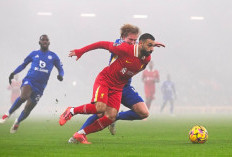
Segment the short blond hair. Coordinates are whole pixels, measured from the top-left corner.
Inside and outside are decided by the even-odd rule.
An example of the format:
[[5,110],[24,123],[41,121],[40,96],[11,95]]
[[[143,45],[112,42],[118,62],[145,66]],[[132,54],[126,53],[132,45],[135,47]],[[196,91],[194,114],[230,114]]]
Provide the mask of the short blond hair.
[[124,38],[128,36],[128,34],[138,34],[139,36],[140,32],[140,29],[136,26],[129,24],[125,24],[120,28],[120,32],[121,38]]

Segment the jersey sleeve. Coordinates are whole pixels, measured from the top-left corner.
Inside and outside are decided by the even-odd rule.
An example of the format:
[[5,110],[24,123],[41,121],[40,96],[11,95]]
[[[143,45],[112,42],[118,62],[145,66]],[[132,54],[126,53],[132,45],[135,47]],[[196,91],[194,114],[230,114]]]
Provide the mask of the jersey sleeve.
[[14,74],[16,74],[20,72],[31,62],[32,62],[32,59],[34,52],[32,52],[23,60],[25,61],[14,70]]
[[103,49],[108,50],[112,53],[119,56],[131,54],[133,54],[134,46],[132,45],[126,44],[128,43],[123,43],[119,45],[116,45],[112,42],[104,41],[101,41],[94,43],[84,47],[80,49],[75,49],[74,51],[77,57],[79,58],[85,53],[92,50],[99,49]]
[[64,75],[63,65],[58,56],[56,55],[55,54],[54,66],[57,68],[59,75],[63,77]]

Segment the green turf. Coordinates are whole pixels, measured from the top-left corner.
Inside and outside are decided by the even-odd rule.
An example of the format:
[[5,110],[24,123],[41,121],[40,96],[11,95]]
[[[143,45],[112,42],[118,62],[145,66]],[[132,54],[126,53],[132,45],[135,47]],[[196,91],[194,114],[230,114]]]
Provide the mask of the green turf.
[[[7,121],[6,124],[0,125],[0,157],[27,156],[34,157],[39,156],[43,157],[48,156],[52,156],[56,157],[61,156],[65,157],[72,156],[84,157],[87,156],[102,157],[100,156],[112,157],[131,156],[129,157],[140,156],[142,157],[147,156],[165,156],[163,157],[172,156],[182,157],[191,156],[189,157],[197,156],[208,157],[217,156],[232,156],[232,124],[231,126],[232,116],[226,116],[222,117],[218,116],[211,117],[201,116],[201,118],[193,119],[195,117],[163,117],[150,118],[146,121],[118,121],[117,126],[117,134],[114,136],[110,135],[107,128],[100,132],[88,135],[88,139],[93,143],[92,145],[68,144],[67,141],[72,134],[73,134],[83,121],[79,122],[75,117],[63,127],[58,125],[57,119],[52,119],[46,120],[46,118],[41,120],[33,119],[24,120],[16,134],[10,134],[9,130],[13,122],[12,120]],[[209,140],[204,144],[193,144],[188,141],[188,131],[194,124],[199,124],[205,126],[209,133]]]

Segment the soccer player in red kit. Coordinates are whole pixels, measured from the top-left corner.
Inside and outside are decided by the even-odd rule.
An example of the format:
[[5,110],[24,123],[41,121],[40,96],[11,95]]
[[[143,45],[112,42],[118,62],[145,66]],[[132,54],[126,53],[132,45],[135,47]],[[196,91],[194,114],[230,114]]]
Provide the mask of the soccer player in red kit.
[[151,61],[148,65],[149,69],[144,70],[142,75],[142,79],[144,83],[144,87],[146,102],[146,104],[148,108],[149,110],[153,99],[155,99],[154,94],[155,96],[155,83],[158,83],[160,80],[159,74],[158,70],[153,69],[153,62]]
[[155,46],[155,38],[151,34],[145,33],[139,39],[139,44],[134,45],[130,45],[127,43],[115,44],[112,42],[103,41],[94,43],[80,49],[73,50],[69,55],[71,57],[76,55],[78,60],[85,52],[99,48],[108,50],[118,56],[116,60],[110,65],[106,67],[100,72],[95,81],[93,88],[93,95],[91,103],[83,105],[76,107],[68,107],[65,111],[60,117],[59,121],[60,125],[64,125],[73,115],[80,114],[102,114],[102,117],[96,120],[91,124],[75,133],[72,137],[83,144],[91,144],[87,140],[86,135],[95,132],[102,130],[114,122],[116,118],[118,111],[120,107],[122,92],[124,86],[132,76],[143,70],[151,59],[150,55],[153,51]]

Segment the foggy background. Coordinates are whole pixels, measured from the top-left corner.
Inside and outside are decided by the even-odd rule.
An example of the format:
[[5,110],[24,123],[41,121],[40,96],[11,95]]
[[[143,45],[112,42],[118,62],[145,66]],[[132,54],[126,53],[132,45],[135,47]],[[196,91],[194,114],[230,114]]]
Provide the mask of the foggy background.
[[[114,1],[110,0],[6,0],[0,0],[0,17],[1,21],[0,28],[1,33],[0,38],[0,63],[1,67],[0,74],[0,93],[1,97],[0,110],[1,115],[9,109],[10,105],[10,91],[7,90],[9,76],[31,51],[39,49],[38,43],[40,35],[45,34],[49,36],[51,44],[49,49],[58,55],[63,63],[63,67],[65,72],[64,81],[60,82],[56,79],[57,71],[55,67],[54,68],[47,86],[42,97],[36,107],[32,112],[31,116],[38,114],[46,114],[58,115],[65,110],[66,106],[78,106],[90,102],[92,95],[92,87],[96,76],[108,63],[110,55],[106,50],[97,50],[88,52],[77,62],[72,58],[68,58],[69,51],[76,48],[80,48],[88,44],[98,41],[113,41],[119,37],[119,30],[122,25],[127,23],[135,25],[140,28],[142,33],[150,33],[154,35],[157,41],[166,44],[166,48],[156,48],[152,56],[155,67],[160,73],[160,83],[156,84],[156,98],[152,105],[151,110],[152,115],[158,114],[162,101],[162,97],[160,89],[162,82],[166,80],[166,75],[170,73],[172,81],[176,83],[177,99],[175,102],[175,114],[188,113],[231,113],[232,95],[231,97],[232,89],[231,83],[232,77],[232,54],[231,50],[232,22],[232,1],[228,0],[121,0]],[[143,84],[141,80],[141,72],[133,78],[132,84],[144,99]],[[19,75],[20,79],[24,78],[30,66],[29,64]],[[93,14],[96,16],[90,17],[83,17],[82,14]],[[146,15],[145,18],[134,18],[134,15]],[[170,106],[168,104],[164,112],[167,114]],[[194,21],[194,17],[200,17],[200,19]],[[21,113],[21,108],[17,114]],[[123,106],[121,109],[126,110]]]

